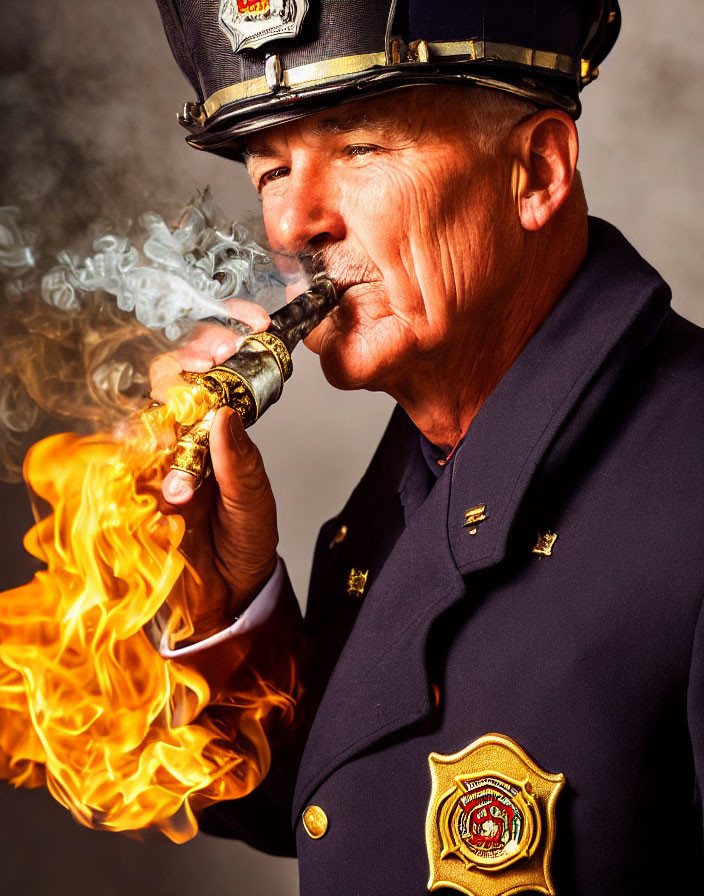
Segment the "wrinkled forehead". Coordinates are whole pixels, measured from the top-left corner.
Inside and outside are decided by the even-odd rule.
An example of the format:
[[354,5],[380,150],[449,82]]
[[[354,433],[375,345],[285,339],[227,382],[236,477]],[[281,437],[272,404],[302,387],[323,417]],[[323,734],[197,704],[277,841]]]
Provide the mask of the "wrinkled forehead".
[[252,133],[243,140],[243,153],[246,159],[269,153],[277,143],[286,141],[292,133],[299,133],[316,139],[367,131],[383,133],[398,138],[415,139],[421,134],[429,135],[435,128],[448,127],[447,113],[462,106],[469,92],[478,88],[464,87],[449,87],[414,86],[404,87],[382,95],[364,98],[340,104],[334,107]]

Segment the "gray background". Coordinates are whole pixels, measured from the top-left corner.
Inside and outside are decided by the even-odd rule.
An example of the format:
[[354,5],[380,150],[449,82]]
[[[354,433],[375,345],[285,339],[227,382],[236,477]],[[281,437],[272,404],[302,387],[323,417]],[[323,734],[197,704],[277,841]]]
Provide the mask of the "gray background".
[[[43,226],[72,234],[95,209],[115,215],[186,202],[197,188],[211,184],[222,207],[239,218],[258,215],[258,200],[241,168],[187,148],[174,114],[191,92],[171,59],[155,7],[149,0],[11,2],[3,4],[0,55],[8,69],[3,80],[3,202],[22,202],[42,211]],[[580,164],[592,213],[614,222],[672,285],[677,309],[704,325],[700,272],[704,217],[701,212],[702,178],[704,12],[696,0],[621,0],[625,24],[614,54],[602,67],[601,78],[585,91]],[[74,893],[182,896],[191,893],[283,896],[297,893],[295,861],[263,857],[243,846],[202,836],[179,848],[152,836],[140,841],[80,829],[45,792],[16,791],[0,783],[0,891],[13,896]],[[321,377],[315,358],[301,349],[285,400],[255,427],[254,434],[267,463],[279,503],[281,547],[299,594],[304,596],[313,542],[319,523],[339,509],[364,468],[389,413],[390,401],[385,396],[334,392]],[[3,488],[0,527],[2,588],[25,580],[28,572],[18,544],[30,520],[20,490]],[[296,477],[287,476],[291,457],[296,459]]]

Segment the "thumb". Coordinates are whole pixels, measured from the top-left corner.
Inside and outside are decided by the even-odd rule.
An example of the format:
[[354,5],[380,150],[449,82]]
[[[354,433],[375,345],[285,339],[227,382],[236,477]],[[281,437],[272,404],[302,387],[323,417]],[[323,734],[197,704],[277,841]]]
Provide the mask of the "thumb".
[[239,597],[249,597],[258,590],[271,573],[276,563],[276,549],[278,538],[275,501],[259,451],[245,432],[237,413],[228,408],[222,408],[215,416],[210,436],[210,447],[213,470],[218,486],[218,498],[212,522],[214,542],[221,574],[225,577],[233,594]]
[[269,491],[269,483],[259,451],[247,434],[236,411],[229,408],[221,408],[215,416],[210,435],[210,450],[213,470],[223,501],[238,504],[245,502],[249,504],[257,494],[264,490]]

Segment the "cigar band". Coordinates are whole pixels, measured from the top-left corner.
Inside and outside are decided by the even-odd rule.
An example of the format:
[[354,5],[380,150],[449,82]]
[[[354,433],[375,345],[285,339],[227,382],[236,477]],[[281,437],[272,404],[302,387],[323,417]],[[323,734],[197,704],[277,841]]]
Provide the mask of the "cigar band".
[[273,333],[267,332],[248,335],[243,342],[242,347],[250,343],[254,342],[258,343],[270,352],[275,358],[280,370],[283,383],[291,376],[293,367],[291,355],[283,341]]
[[225,366],[218,366],[204,373],[188,372],[182,372],[181,376],[189,382],[203,386],[217,397],[219,406],[228,406],[237,411],[245,428],[250,427],[259,417],[259,408],[256,396],[250,385],[245,378],[235,371]]

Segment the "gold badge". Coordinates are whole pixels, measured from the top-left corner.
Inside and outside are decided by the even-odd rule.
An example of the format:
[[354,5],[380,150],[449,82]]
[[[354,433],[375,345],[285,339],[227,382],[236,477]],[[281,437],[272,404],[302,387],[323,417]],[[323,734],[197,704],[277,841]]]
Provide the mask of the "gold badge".
[[426,823],[426,843],[430,866],[429,891],[449,886],[469,896],[505,896],[527,890],[554,895],[549,868],[555,833],[555,802],[566,780],[562,774],[550,774],[540,769],[514,741],[502,735],[490,734],[480,738],[458,753],[452,755],[430,754],[429,761],[432,779],[432,791]]

